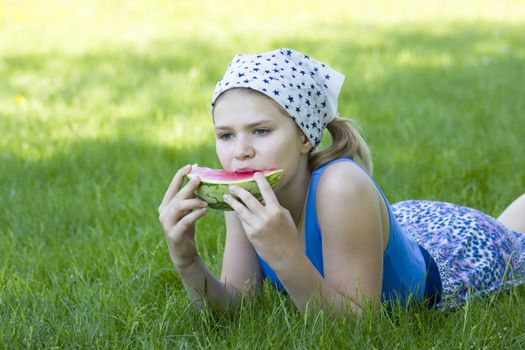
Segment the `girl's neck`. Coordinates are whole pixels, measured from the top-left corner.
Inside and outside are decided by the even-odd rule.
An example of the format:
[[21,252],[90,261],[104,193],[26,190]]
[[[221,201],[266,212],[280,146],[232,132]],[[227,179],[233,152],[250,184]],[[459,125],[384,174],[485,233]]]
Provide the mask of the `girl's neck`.
[[304,169],[298,169],[295,176],[293,177],[293,181],[284,189],[277,194],[276,195],[279,203],[289,211],[292,216],[296,227],[299,228],[300,223],[303,215],[307,197],[308,188],[311,176],[309,169],[306,163]]

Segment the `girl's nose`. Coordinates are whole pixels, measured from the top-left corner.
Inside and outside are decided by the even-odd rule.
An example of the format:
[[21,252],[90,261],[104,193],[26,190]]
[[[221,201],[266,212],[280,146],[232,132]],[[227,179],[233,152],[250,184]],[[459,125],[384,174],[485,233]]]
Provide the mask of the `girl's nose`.
[[250,145],[248,141],[243,138],[239,137],[236,142],[234,154],[235,158],[240,160],[253,157],[254,155],[254,150],[252,146]]

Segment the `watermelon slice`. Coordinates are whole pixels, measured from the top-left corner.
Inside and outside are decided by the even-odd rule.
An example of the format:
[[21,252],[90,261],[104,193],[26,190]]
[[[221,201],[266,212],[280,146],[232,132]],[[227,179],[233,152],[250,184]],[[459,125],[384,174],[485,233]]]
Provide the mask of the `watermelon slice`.
[[[210,208],[222,210],[233,210],[223,199],[223,194],[230,193],[229,186],[234,185],[244,188],[251,193],[260,201],[263,199],[254,176],[257,171],[243,172],[228,172],[223,170],[200,167],[193,165],[191,173],[185,175],[189,181],[195,176],[200,176],[201,182],[195,193],[197,197],[207,202]],[[270,169],[258,171],[264,175],[273,189],[282,177],[284,169]]]

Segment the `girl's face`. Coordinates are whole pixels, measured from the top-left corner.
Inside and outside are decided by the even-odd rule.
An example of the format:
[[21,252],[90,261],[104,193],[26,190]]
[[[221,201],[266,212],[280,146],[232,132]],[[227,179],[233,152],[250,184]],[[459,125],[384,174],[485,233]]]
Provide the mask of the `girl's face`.
[[276,189],[284,187],[299,169],[301,162],[308,161],[308,155],[311,145],[292,119],[285,114],[278,104],[265,95],[244,88],[230,89],[222,94],[216,102],[213,113],[215,128],[216,150],[220,162],[225,171],[238,171],[261,170],[275,168],[284,169],[283,177]]

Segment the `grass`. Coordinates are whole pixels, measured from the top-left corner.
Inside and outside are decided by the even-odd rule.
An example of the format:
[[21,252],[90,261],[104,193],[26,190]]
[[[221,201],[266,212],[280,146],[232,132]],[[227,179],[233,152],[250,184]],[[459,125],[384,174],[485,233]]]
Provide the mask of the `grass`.
[[[7,0],[0,5],[0,291],[0,348],[274,348],[523,348],[525,344],[525,288],[518,288],[487,300],[474,300],[452,312],[442,313],[419,308],[335,320],[324,314],[304,316],[297,312],[292,303],[267,286],[259,299],[231,315],[195,311],[170,263],[156,210],[175,171],[184,164],[196,162],[217,168],[209,106],[212,90],[234,54],[292,47],[326,63],[347,75],[340,99],[340,114],[356,117],[374,154],[375,177],[392,204],[405,199],[433,199],[471,206],[496,217],[524,189],[525,69],[525,6],[520,1],[402,2],[355,2],[335,1],[322,5],[312,1],[286,2],[279,13],[275,4],[245,6],[239,1],[222,1],[220,7],[209,1],[47,2]],[[223,217],[212,210],[197,226],[198,250],[213,272],[219,274],[225,233]]]

